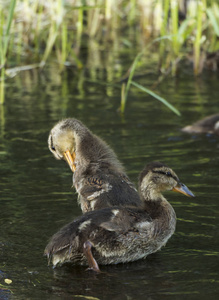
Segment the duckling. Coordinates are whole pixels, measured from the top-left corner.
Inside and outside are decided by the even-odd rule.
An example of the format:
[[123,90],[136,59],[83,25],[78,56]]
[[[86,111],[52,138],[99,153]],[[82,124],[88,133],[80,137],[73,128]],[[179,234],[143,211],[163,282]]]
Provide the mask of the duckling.
[[205,118],[194,123],[194,124],[187,126],[182,129],[183,132],[194,133],[209,133],[219,135],[219,114],[213,114],[215,115],[208,116]]
[[114,152],[104,141],[95,135],[83,124],[79,120],[70,118],[62,121],[55,125],[51,131],[48,140],[49,149],[54,154],[55,158],[65,160],[68,164],[74,173],[73,178],[73,183],[79,196],[78,201],[81,207],[83,213],[93,210],[118,205],[130,205],[137,206],[141,205],[141,201],[137,191],[127,176],[122,165]]
[[71,262],[75,264],[86,265],[93,271],[100,272],[99,265],[123,263],[134,261],[145,258],[150,254],[157,251],[166,244],[168,240],[174,233],[176,224],[176,215],[174,210],[170,203],[162,195],[162,191],[171,190],[179,192],[191,197],[194,197],[193,193],[183,184],[179,180],[174,171],[164,164],[159,162],[154,162],[149,164],[144,168],[139,177],[139,191],[143,203],[142,207],[124,206],[107,207],[102,209],[88,212],[74,220],[74,221],[65,226],[52,237],[45,250],[45,254],[54,266],[67,262]]

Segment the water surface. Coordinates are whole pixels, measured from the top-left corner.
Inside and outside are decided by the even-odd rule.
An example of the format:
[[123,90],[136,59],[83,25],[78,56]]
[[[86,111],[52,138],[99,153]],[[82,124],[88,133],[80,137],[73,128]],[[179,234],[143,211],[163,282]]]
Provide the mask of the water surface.
[[[176,79],[167,79],[159,86],[158,91],[182,112],[180,119],[157,101],[133,87],[130,92],[125,116],[121,117],[117,110],[120,100],[120,89],[99,83],[110,82],[113,78],[113,69],[109,67],[101,70],[93,69],[81,74],[70,69],[60,76],[54,67],[40,73],[35,70],[31,72],[23,72],[7,82],[6,99],[5,105],[1,108],[0,167],[0,205],[1,209],[0,226],[0,298],[8,299],[152,299],[216,299],[219,294],[218,258],[219,240],[219,211],[218,158],[219,140],[213,135],[190,135],[180,132],[180,128],[209,114],[218,113],[218,78],[216,74],[206,74],[197,80],[193,79],[189,72],[184,72]],[[132,263],[101,267],[103,274],[97,275],[85,271],[84,267],[69,265],[54,269],[48,267],[43,252],[49,238],[62,226],[81,214],[80,209],[77,204],[77,196],[73,188],[71,171],[65,163],[54,160],[47,147],[47,137],[52,126],[59,120],[66,117],[74,117],[80,119],[94,132],[110,144],[124,164],[130,178],[137,184],[138,174],[146,163],[155,160],[163,161],[173,168],[180,178],[197,196],[191,199],[175,193],[167,192],[166,196],[173,206],[178,217],[176,233],[161,251],[150,256],[145,260]],[[137,81],[148,87],[154,83],[156,76],[145,76]],[[12,284],[6,285],[4,279],[12,279]]]

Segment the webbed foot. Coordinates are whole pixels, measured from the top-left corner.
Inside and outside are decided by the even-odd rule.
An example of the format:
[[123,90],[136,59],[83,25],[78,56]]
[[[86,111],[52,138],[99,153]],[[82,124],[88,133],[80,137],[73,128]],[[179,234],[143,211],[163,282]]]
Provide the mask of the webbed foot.
[[85,270],[87,271],[91,271],[90,270],[98,273],[102,273],[101,272],[97,263],[94,257],[93,256],[91,249],[92,248],[92,244],[88,241],[86,241],[83,245],[83,251],[85,256],[86,256],[88,262],[89,268]]

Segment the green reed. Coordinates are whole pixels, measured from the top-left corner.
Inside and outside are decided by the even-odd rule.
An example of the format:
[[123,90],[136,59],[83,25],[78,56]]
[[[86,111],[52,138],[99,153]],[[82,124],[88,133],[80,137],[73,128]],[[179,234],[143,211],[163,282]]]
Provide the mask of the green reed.
[[133,63],[129,71],[129,75],[128,77],[127,84],[123,83],[122,85],[121,96],[121,105],[120,109],[121,113],[124,113],[127,99],[128,94],[132,80],[134,73],[138,63],[144,52],[144,50],[138,54],[135,58]]
[[178,1],[176,0],[172,0],[171,3],[171,13],[172,29],[172,33],[171,31],[172,37],[172,51],[173,55],[172,66],[172,74],[175,75],[176,73],[176,61],[179,56],[180,46],[180,44],[178,34],[179,27],[178,24],[179,21],[178,16],[179,12],[178,5]]
[[138,54],[135,58],[133,62],[129,71],[129,75],[128,77],[127,84],[123,83],[122,85],[121,94],[121,103],[120,110],[122,114],[124,113],[126,105],[129,89],[130,91],[130,86],[132,85],[136,87],[140,90],[150,95],[154,98],[161,102],[165,105],[176,114],[179,116],[181,115],[179,111],[165,99],[157,94],[153,91],[139,84],[132,80],[136,69],[141,58],[147,49],[149,48],[155,43],[161,39],[156,39],[139,53]]
[[52,16],[56,16],[56,18],[51,18],[51,23],[49,32],[48,36],[48,40],[47,42],[45,51],[41,61],[40,65],[42,68],[45,64],[49,56],[56,41],[57,36],[59,35],[59,31],[61,24],[63,20],[63,14],[64,16],[63,9],[63,4],[62,0],[57,0],[54,4],[54,2],[50,0],[53,5],[51,5],[52,12],[53,10]]
[[142,86],[142,85],[135,83],[137,82],[132,81],[131,83],[136,87],[146,93],[150,95],[154,98],[161,102],[171,110],[177,115],[180,116],[181,114],[176,108],[165,99],[149,89]]
[[204,7],[203,2],[205,1],[198,1],[197,8],[197,22],[196,33],[194,43],[194,71],[195,75],[198,75],[200,72],[200,61],[201,43],[202,31],[202,27],[203,11]]
[[[145,1],[135,0],[125,0],[121,1],[111,0],[92,0],[88,2],[84,0],[60,1],[62,0],[48,0],[46,6],[42,1],[18,0],[18,4],[17,11],[20,7],[24,8],[23,16],[17,12],[10,16],[15,19],[20,19],[16,26],[16,36],[14,42],[21,53],[20,57],[25,57],[25,53],[26,49],[32,49],[36,59],[38,55],[42,67],[52,55],[56,54],[59,64],[64,65],[63,59],[67,61],[71,55],[69,49],[73,48],[75,55],[78,60],[82,38],[85,33],[89,38],[94,38],[99,42],[103,42],[103,37],[111,39],[114,31],[129,26],[135,26],[139,32],[141,43],[148,43],[148,40],[159,37],[168,37],[166,41],[164,39],[160,43],[159,52],[162,69],[168,68],[171,62],[172,74],[176,74],[176,64],[180,57],[185,56],[189,49],[194,52],[194,72],[197,73],[197,65],[202,41],[203,31],[208,34],[210,31],[208,26],[213,26],[215,31],[207,36],[208,48],[213,48],[211,44],[215,44],[215,37],[217,33],[218,21],[217,17],[215,13],[218,9],[218,5],[217,1],[209,1],[207,6],[204,0],[200,0],[188,2],[188,9],[184,25],[180,24],[178,16],[180,9],[180,4],[184,0],[149,0]],[[192,18],[196,25],[196,29],[188,31]],[[196,5],[192,17],[189,12],[191,4]],[[7,15],[7,9],[4,9],[2,14]],[[9,42],[4,35],[5,45]],[[9,55],[12,55],[13,48],[12,46]],[[185,39],[186,30],[188,34]],[[12,4],[17,1],[11,1]]]
[[[127,99],[128,92],[132,84],[132,79],[139,64],[144,65],[145,56],[141,55],[144,51],[145,46],[156,40],[158,44],[157,51],[159,58],[160,70],[164,76],[170,73],[174,76],[178,70],[178,62],[185,59],[193,57],[194,74],[198,75],[204,69],[206,53],[219,50],[219,1],[213,1],[200,0],[187,2],[188,8],[184,20],[179,20],[179,13],[182,9],[183,0],[119,0],[71,0],[67,1],[59,0],[48,0],[44,3],[40,0],[11,0],[8,8],[9,1],[2,1],[0,9],[0,40],[1,86],[1,98],[3,100],[4,80],[8,73],[8,69],[3,67],[10,67],[12,59],[16,69],[31,61],[33,67],[44,67],[46,63],[52,59],[58,63],[60,72],[64,70],[66,65],[73,65],[79,68],[84,68],[80,58],[81,46],[85,36],[89,46],[94,43],[101,49],[121,45],[130,45],[129,36],[124,36],[124,29],[136,29],[136,56],[129,73],[128,81],[122,87],[121,111],[124,111]],[[16,21],[16,28],[11,30],[12,23]]]
[[[168,19],[170,3],[170,0],[165,0],[167,1],[163,1],[162,12],[163,10],[163,18],[160,30],[160,33],[161,37],[164,37],[168,35]],[[166,67],[164,67],[163,62],[165,55],[165,46],[166,40],[162,39],[160,42],[159,54],[160,60],[160,68],[162,71],[162,69]]]
[[0,16],[1,17],[0,24],[0,66],[1,70],[0,87],[0,104],[4,103],[4,91],[5,71],[5,67],[7,59],[7,52],[9,47],[10,35],[11,27],[13,19],[14,9],[15,11],[16,0],[11,0],[9,10],[8,16],[5,23],[5,15],[4,17],[3,11],[0,6],[1,15]]

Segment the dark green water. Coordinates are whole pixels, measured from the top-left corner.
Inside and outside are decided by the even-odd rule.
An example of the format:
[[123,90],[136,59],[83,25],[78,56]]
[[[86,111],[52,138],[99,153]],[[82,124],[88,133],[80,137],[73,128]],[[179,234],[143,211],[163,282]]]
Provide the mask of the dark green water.
[[[209,73],[196,80],[185,72],[176,80],[171,78],[163,82],[159,87],[160,94],[167,99],[181,111],[183,115],[179,118],[157,101],[133,88],[130,93],[125,117],[121,118],[117,111],[120,99],[120,90],[112,87],[99,84],[98,81],[109,81],[113,79],[113,69],[88,70],[86,75],[69,70],[61,78],[53,67],[47,72],[24,72],[7,81],[5,106],[1,108],[0,163],[0,188],[0,299],[146,299],[150,300],[163,299],[216,299],[219,294],[219,208],[218,161],[219,139],[208,135],[192,136],[180,132],[180,128],[205,116],[219,111],[219,88],[217,75]],[[72,176],[67,164],[54,160],[47,147],[48,133],[55,122],[66,117],[74,117],[80,119],[96,134],[100,136],[110,144],[126,167],[129,176],[136,184],[138,174],[146,163],[155,160],[166,162],[177,173],[180,178],[197,196],[193,199],[171,192],[165,194],[175,209],[178,218],[176,232],[162,251],[150,256],[146,260],[128,264],[102,267],[103,274],[95,275],[85,271],[84,267],[67,266],[54,269],[48,267],[43,252],[49,238],[62,226],[82,213],[77,204],[77,196],[72,188]],[[137,81],[148,87],[152,85],[156,77],[147,76]],[[13,280],[9,286],[4,282],[5,278]]]

